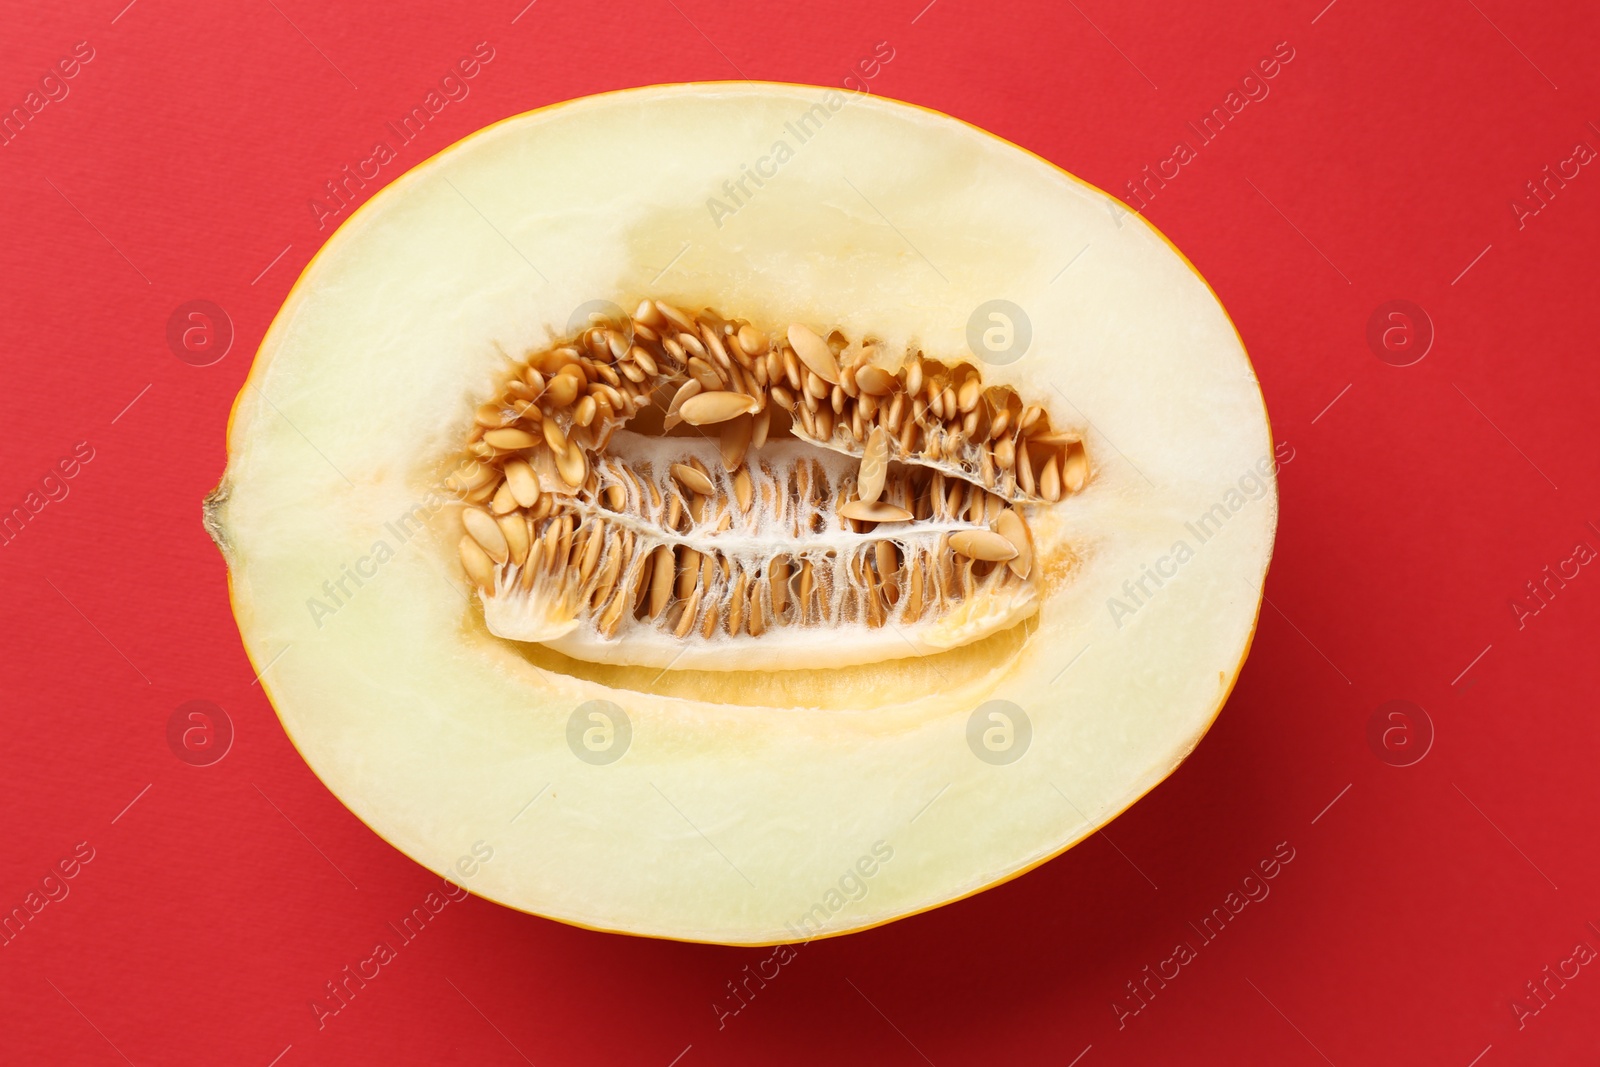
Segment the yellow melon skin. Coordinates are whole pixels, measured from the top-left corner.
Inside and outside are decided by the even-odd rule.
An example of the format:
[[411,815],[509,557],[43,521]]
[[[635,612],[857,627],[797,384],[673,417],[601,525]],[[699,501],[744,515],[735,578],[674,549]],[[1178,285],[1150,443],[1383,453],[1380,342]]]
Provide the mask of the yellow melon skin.
[[[514,117],[473,135],[404,175],[351,216],[304,271],[266,336],[228,426],[229,466],[206,515],[228,561],[233,605],[247,651],[291,739],[316,774],[363,822],[423,865],[507,906],[598,930],[756,946],[848,933],[946,903],[1021,874],[1094,832],[1169,774],[1198,743],[1229,693],[1251,642],[1277,519],[1273,445],[1258,384],[1238,336],[1207,284],[1155,229],[1102,192],[1004,141],[945,116],[897,102],[805,86],[729,83],[651,87],[592,97]],[[1002,298],[1025,310],[1033,340],[1016,362],[983,366],[986,382],[1011,385],[1085,433],[1094,479],[1034,523],[1040,545],[1069,547],[1074,562],[1026,625],[944,654],[834,670],[712,675],[588,665],[491,636],[454,560],[459,527],[439,481],[506,357],[553,344],[586,301],[647,296],[773,322],[830,324],[942,358],[969,358],[968,321],[984,302]],[[725,190],[750,168],[768,175],[734,206]],[[466,879],[454,865],[480,841],[494,855]]]

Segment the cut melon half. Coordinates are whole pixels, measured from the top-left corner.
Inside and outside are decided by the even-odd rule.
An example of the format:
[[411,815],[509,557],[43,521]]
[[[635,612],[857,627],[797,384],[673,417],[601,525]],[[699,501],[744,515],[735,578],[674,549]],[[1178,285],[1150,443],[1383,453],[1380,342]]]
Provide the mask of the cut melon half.
[[814,87],[741,83],[653,87],[589,98],[514,117],[467,138],[395,181],[347,220],[304,272],[266,336],[229,424],[227,472],[206,506],[206,524],[226,555],[235,612],[247,651],[291,739],[320,779],[363,821],[415,860],[491,900],[587,928],[728,944],[786,943],[858,930],[955,900],[1024,872],[1092,833],[1158,783],[1192,751],[1228,695],[1252,640],[1277,517],[1274,450],[1258,384],[1236,332],[1202,277],[1149,224],[1107,195],[988,133],[909,105]]

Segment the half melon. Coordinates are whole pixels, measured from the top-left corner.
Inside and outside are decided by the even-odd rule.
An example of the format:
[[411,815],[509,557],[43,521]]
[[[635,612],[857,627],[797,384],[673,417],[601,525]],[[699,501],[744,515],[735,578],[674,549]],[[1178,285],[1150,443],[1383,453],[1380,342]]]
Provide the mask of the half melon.
[[229,423],[227,470],[205,513],[225,557],[243,643],[291,739],[317,775],[359,818],[418,862],[501,904],[595,929],[736,945],[795,941],[859,930],[960,898],[1024,872],[1095,831],[1173,771],[1206,731],[1232,686],[1253,636],[1276,520],[1275,456],[1259,387],[1237,334],[1202,277],[1148,224],[1112,198],[998,138],[927,109],[818,87],[742,83],[651,87],[588,98],[515,117],[468,137],[397,180],[350,217],[305,270],[267,334]]

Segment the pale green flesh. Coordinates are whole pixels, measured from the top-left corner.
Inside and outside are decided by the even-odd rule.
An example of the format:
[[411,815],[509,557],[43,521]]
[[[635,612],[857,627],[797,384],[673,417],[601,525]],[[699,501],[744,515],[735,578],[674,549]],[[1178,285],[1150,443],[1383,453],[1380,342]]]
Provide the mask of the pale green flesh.
[[[823,89],[733,84],[653,88],[593,98],[510,120],[471,138],[400,179],[351,218],[313,263],[271,329],[231,425],[227,500],[218,508],[244,642],[294,743],[334,794],[390,842],[441,874],[483,840],[495,855],[462,883],[492,900],[584,926],[695,940],[758,944],[869,926],[968,894],[1044,860],[1103,824],[1167,775],[1199,741],[1230,687],[1253,630],[1276,518],[1270,437],[1257,383],[1232,326],[1201,279],[1138,216],[1023,152],[941,115],[838,93],[839,108],[805,144],[785,127],[825,97]],[[1085,561],[1066,591],[1046,601],[1021,646],[1003,641],[858,674],[855,693],[796,674],[761,681],[768,708],[677,679],[614,671],[622,689],[554,670],[486,632],[457,568],[450,511],[436,510],[426,531],[403,541],[396,520],[420,503],[443,503],[429,488],[510,354],[550,344],[583,302],[649,294],[695,306],[713,302],[748,316],[846,326],[944,358],[967,358],[966,319],[979,303],[1000,296],[1027,309],[1034,341],[1022,360],[984,374],[1048,403],[1059,422],[1083,429],[1098,469],[1088,491],[1053,508],[1036,535],[1072,544]],[[566,740],[572,710],[593,698],[620,704],[632,724],[631,748],[609,766],[581,762]],[[982,762],[967,743],[970,714],[991,699],[1020,705],[1033,725],[1029,751],[1009,766]],[[794,151],[775,176],[716,226],[705,202],[784,138]],[[348,568],[373,573],[330,613],[307,606]],[[871,877],[840,878],[882,841]],[[1203,543],[1192,525],[1216,505],[1223,516]],[[1181,540],[1193,554],[1174,568],[1169,555]],[[1146,577],[1164,556],[1176,577]]]

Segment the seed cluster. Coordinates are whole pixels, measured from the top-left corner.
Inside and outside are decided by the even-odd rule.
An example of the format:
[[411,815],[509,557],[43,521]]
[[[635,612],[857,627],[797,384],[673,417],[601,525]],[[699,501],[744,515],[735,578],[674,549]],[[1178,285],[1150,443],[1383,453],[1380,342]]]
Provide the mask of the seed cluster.
[[[482,593],[490,627],[507,638],[552,641],[578,630],[605,642],[647,631],[684,640],[755,636],[783,626],[914,627],[962,606],[969,619],[1009,620],[1036,598],[1032,537],[1020,508],[1056,501],[1086,485],[1090,468],[1079,436],[1051,429],[1048,413],[1004,387],[984,387],[976,367],[946,365],[914,354],[893,372],[880,364],[878,346],[792,324],[778,337],[709,310],[692,317],[667,303],[646,300],[629,320],[595,324],[576,339],[518,362],[499,398],[478,407],[468,447],[475,461],[453,478],[464,501],[461,563]],[[622,428],[635,418],[661,437]]]

